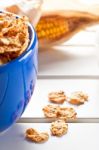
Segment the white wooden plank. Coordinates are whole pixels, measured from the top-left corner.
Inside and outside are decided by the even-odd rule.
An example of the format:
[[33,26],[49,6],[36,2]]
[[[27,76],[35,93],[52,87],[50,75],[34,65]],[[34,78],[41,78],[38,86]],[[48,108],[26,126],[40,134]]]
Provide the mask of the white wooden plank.
[[[96,33],[97,32],[86,32],[86,29],[85,31],[81,31],[75,35],[69,40],[65,42],[65,45],[95,45]],[[88,29],[89,29],[89,28],[88,27]],[[96,30],[97,30],[97,29],[96,28]]]
[[46,124],[40,123],[42,124],[33,123],[35,124],[15,124],[11,129],[10,127],[9,131],[4,134],[0,136],[0,149],[3,150],[47,150],[55,150],[53,149],[62,150],[60,149],[64,150],[68,149],[69,150],[75,149],[76,150],[85,150],[83,149],[97,150],[97,149],[99,146],[99,126],[98,122],[97,124],[92,123],[90,124],[85,123],[85,124],[76,123],[78,124],[69,124],[69,130],[67,134],[60,138],[50,136],[49,140],[45,143],[41,144],[37,144],[30,142],[25,139],[24,134],[26,129],[32,127],[37,129],[41,131],[48,131],[50,135],[50,129],[49,131],[50,125],[51,124]]
[[39,51],[39,75],[58,75],[56,76],[61,75],[99,75],[99,63],[97,58],[98,50],[97,52],[96,47],[89,47],[79,46],[81,47],[73,46],[58,46],[55,48],[48,48],[45,50],[43,50]]
[[66,102],[62,105],[65,106],[74,107],[77,112],[78,116],[78,118],[99,118],[99,80],[88,80],[66,79],[68,80],[63,79],[49,80],[45,79],[43,80],[39,79],[37,82],[34,93],[29,104],[28,105],[23,115],[22,114],[22,118],[43,118],[44,116],[42,110],[42,109],[45,105],[49,104],[48,97],[48,93],[52,91],[62,90],[65,91],[68,96],[69,96],[71,92],[80,90],[84,92],[88,93],[89,97],[89,101],[87,102],[83,105],[76,107],[78,106],[75,106],[71,105]]
[[93,32],[97,32],[98,29],[99,31],[99,25],[94,25],[96,26],[92,26],[85,29],[85,31]]

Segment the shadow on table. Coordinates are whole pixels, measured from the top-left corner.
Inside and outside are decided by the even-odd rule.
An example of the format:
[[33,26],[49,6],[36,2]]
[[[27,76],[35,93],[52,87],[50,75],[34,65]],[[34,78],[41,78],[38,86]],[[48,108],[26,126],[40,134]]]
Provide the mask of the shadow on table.
[[29,145],[27,144],[32,144],[32,149],[34,144],[30,142],[25,139],[25,134],[24,125],[16,124],[13,126],[7,131],[0,135],[0,150],[23,150],[27,149],[31,150],[29,149]]
[[[90,58],[91,60],[92,54],[92,50],[87,48],[87,52],[85,48],[81,47],[75,47],[67,46],[69,47],[63,46],[62,47],[48,48],[47,48],[43,50],[40,49],[39,52],[39,61],[38,59],[39,63],[38,62],[39,66],[39,72],[40,74],[44,72],[45,73],[46,71],[46,73],[51,71],[55,71],[53,69],[61,70],[60,66],[61,68],[65,63],[65,67],[64,69],[68,68],[69,70],[71,69],[72,71],[73,66],[76,66],[75,70],[76,69],[80,68],[79,67],[79,63],[81,63],[81,65],[87,61],[89,61]],[[60,69],[56,69],[58,68],[59,66],[59,68]]]

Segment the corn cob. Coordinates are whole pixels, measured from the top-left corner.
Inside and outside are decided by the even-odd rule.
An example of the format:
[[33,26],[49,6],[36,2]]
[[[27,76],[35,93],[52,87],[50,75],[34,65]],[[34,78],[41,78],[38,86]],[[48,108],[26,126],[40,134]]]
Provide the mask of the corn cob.
[[90,13],[77,11],[57,11],[59,12],[55,12],[47,13],[41,17],[40,21],[39,22],[36,27],[36,30],[39,41],[39,44],[41,47],[49,45],[47,46],[49,46],[57,44],[61,44],[60,43],[68,40],[74,35],[83,29],[84,29],[89,26],[99,23],[99,16],[94,15]]

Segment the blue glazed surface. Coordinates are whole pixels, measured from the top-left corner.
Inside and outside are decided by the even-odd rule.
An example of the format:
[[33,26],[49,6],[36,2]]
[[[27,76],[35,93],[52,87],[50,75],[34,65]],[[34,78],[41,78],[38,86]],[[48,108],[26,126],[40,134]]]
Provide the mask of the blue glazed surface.
[[37,39],[35,32],[32,26],[29,24],[30,43],[26,51],[20,56],[16,59],[8,63],[1,66],[0,67],[0,133],[8,128],[15,122],[19,119],[26,107],[28,103],[29,102],[34,90],[37,74],[37,59],[38,54]]

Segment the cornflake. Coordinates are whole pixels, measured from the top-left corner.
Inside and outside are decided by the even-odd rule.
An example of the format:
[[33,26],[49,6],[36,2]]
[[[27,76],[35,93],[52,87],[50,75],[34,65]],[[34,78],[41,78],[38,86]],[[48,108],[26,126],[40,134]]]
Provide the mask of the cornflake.
[[29,43],[29,39],[28,24],[27,25],[28,20],[27,17],[23,16],[22,18],[16,18],[16,16],[12,14],[8,13],[0,13],[0,64],[3,64],[8,62],[16,58],[23,53],[26,49]]
[[46,142],[49,138],[49,134],[46,132],[40,132],[32,128],[30,128],[26,130],[26,138],[31,141],[37,143],[42,143]]

